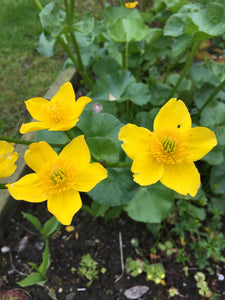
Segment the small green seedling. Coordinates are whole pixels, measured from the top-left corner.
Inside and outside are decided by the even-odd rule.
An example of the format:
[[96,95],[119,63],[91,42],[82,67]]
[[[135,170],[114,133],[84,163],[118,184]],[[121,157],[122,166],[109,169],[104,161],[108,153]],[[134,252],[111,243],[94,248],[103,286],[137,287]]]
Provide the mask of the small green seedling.
[[94,279],[98,279],[99,270],[98,267],[98,263],[94,260],[90,254],[87,254],[82,256],[82,259],[79,265],[80,265],[78,272],[79,276],[84,277],[89,280],[89,284],[88,282],[87,287],[88,285],[89,287]]

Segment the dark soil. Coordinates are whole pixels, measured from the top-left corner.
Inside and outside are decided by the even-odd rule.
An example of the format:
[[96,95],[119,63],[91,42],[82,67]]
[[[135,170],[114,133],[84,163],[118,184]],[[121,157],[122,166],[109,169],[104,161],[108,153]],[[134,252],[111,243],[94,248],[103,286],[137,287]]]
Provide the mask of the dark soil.
[[[118,218],[105,222],[103,217],[93,219],[86,211],[79,211],[73,219],[74,231],[68,233],[63,226],[50,240],[51,264],[47,274],[48,280],[46,286],[54,289],[58,300],[96,300],[122,300],[127,299],[124,295],[125,290],[137,285],[145,285],[150,288],[141,300],[188,299],[204,299],[199,295],[194,276],[199,269],[193,265],[189,270],[189,276],[185,276],[183,265],[175,262],[175,255],[169,257],[164,254],[155,258],[152,263],[159,262],[163,264],[166,271],[165,284],[156,284],[151,281],[146,281],[144,273],[134,278],[125,272],[122,277],[121,261],[119,237],[120,232],[122,238],[124,261],[128,257],[136,258],[140,257],[130,242],[132,238],[137,237],[140,243],[140,247],[146,258],[150,260],[149,249],[153,246],[155,239],[145,226],[130,219],[124,213]],[[10,222],[6,233],[0,244],[1,248],[6,245],[11,249],[10,253],[1,253],[0,260],[1,265],[0,272],[0,291],[9,289],[20,288],[16,282],[25,278],[18,272],[27,272],[27,262],[34,262],[40,265],[44,243],[40,235],[30,223],[22,216],[21,211],[30,213],[38,217],[43,224],[51,216],[46,207],[46,203],[32,204],[21,201],[18,210]],[[71,268],[78,269],[82,255],[90,253],[101,269],[103,266],[107,271],[103,274],[99,273],[99,280],[95,279],[88,288],[87,286],[88,280],[79,276],[77,272],[72,272]],[[209,288],[220,297],[214,299],[225,299],[225,290],[224,281],[219,281],[216,275],[210,276],[205,272]],[[22,289],[29,293],[31,299],[44,300],[50,299],[47,288],[40,286],[30,286]],[[176,296],[170,299],[168,291],[171,287],[176,287],[180,293]],[[213,269],[220,268],[220,273],[225,274],[224,265],[211,265]],[[21,250],[21,240],[25,242]]]

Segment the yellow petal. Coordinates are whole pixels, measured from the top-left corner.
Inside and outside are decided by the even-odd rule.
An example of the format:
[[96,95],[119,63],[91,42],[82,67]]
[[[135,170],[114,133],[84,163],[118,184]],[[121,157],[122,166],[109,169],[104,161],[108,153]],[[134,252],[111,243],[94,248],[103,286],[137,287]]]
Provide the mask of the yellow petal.
[[78,118],[75,119],[67,121],[69,120],[61,120],[60,122],[53,124],[54,123],[50,124],[49,125],[48,127],[47,127],[49,131],[66,131],[74,127],[79,120]]
[[14,153],[16,152],[12,153],[8,153],[5,155],[0,156],[0,178],[5,178],[11,176],[14,172],[17,166],[14,164],[18,157],[18,153]]
[[34,131],[41,130],[49,128],[49,123],[47,122],[31,122],[23,124],[22,124],[20,129],[20,133],[23,134]]
[[150,185],[155,183],[162,177],[163,171],[163,164],[159,164],[149,153],[145,153],[138,155],[135,159],[132,165],[131,170],[134,174],[133,176],[135,182],[142,186]]
[[150,136],[151,132],[147,129],[143,127],[139,127],[133,124],[127,124],[120,129],[119,135],[118,137],[120,141],[123,141],[123,144],[121,145],[123,149],[129,157],[133,160],[138,155],[144,152],[148,151]]
[[14,146],[11,144],[5,141],[0,141],[0,158],[3,154],[4,155],[7,153],[12,153],[14,150]]
[[18,153],[14,152],[13,154],[14,148],[11,143],[9,143],[5,141],[0,141],[0,178],[4,178],[8,177],[13,174],[16,168],[16,165],[14,164],[18,157]]
[[156,117],[154,121],[154,131],[155,131],[167,128],[179,129],[179,131],[183,134],[188,134],[188,132],[191,128],[192,122],[191,123],[191,118],[187,108],[183,101],[172,98],[161,108]]
[[33,173],[31,174],[25,175],[25,176],[18,180],[18,181],[11,184],[7,184],[6,187],[7,187],[10,194],[14,199],[18,200],[22,200],[30,202],[42,202],[46,200],[48,200],[47,199],[46,195],[44,195],[39,184],[38,178],[37,174]]
[[66,83],[62,85],[56,95],[51,99],[51,103],[54,104],[55,102],[59,102],[64,106],[69,107],[74,104],[75,100],[75,95],[73,87],[71,83],[70,82],[66,82]]
[[76,181],[73,186],[74,190],[80,191],[83,192],[88,192],[93,188],[101,181],[107,177],[107,171],[101,164],[97,163],[91,163],[93,164],[89,164],[86,168],[79,169],[76,177]]
[[47,204],[48,205],[48,209],[58,220],[60,222],[64,225],[70,225],[72,221],[72,219],[75,213],[81,208],[82,204],[79,192],[72,190],[68,190],[63,192],[62,192],[49,197]]
[[74,112],[70,112],[71,114],[72,115],[76,115],[74,116],[79,117],[83,111],[84,107],[89,103],[93,100],[92,99],[88,97],[84,96],[81,97],[76,100],[74,107]]
[[138,1],[136,1],[132,2],[124,3],[124,6],[129,9],[132,9],[136,7],[138,3]]
[[82,135],[75,138],[66,146],[64,148],[59,155],[61,157],[68,158],[74,161],[78,169],[79,168],[83,168],[90,163],[90,160],[91,158],[89,149],[85,141],[84,135]]
[[58,154],[53,150],[49,144],[43,141],[36,143],[32,143],[29,147],[29,148],[25,153],[25,154],[24,158],[27,165],[36,172],[39,172],[41,168],[45,166],[48,162],[57,158],[58,156]]
[[193,197],[196,195],[200,186],[200,175],[198,171],[193,162],[189,160],[186,160],[181,163],[177,164],[169,164],[165,165],[165,169],[162,177],[160,180],[163,184],[169,188],[174,190],[178,193],[185,195],[189,194]]
[[40,97],[35,97],[37,98],[32,98],[26,101],[25,102],[26,107],[33,119],[40,121],[46,121],[47,119],[47,113],[46,115],[47,108],[49,105],[49,101],[45,99]]
[[190,134],[187,138],[187,140],[189,151],[189,159],[193,161],[196,161],[200,159],[206,155],[211,149],[217,145],[217,140],[215,135],[214,132],[207,128],[203,127],[193,127],[195,128],[191,128]]

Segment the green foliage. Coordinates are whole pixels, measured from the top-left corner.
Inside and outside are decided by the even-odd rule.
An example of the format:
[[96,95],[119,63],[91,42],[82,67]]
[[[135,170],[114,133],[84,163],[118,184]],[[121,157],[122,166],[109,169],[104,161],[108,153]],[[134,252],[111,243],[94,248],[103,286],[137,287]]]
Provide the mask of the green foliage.
[[91,283],[94,279],[98,279],[99,270],[98,269],[98,263],[94,260],[90,254],[87,254],[82,256],[82,259],[79,265],[81,266],[78,268],[78,272],[79,276],[84,277],[89,280],[89,285],[88,283],[89,287]]
[[30,214],[26,213],[21,213],[33,224],[40,233],[44,239],[45,241],[45,247],[42,256],[42,262],[39,267],[37,264],[33,263],[29,263],[29,265],[37,272],[32,272],[31,274],[27,275],[27,277],[21,281],[17,282],[21,287],[24,287],[37,284],[38,285],[42,285],[47,281],[46,274],[47,271],[50,265],[49,241],[50,235],[54,233],[55,231],[59,230],[59,223],[57,219],[53,216],[53,217],[46,221],[43,227],[42,226],[38,218]]

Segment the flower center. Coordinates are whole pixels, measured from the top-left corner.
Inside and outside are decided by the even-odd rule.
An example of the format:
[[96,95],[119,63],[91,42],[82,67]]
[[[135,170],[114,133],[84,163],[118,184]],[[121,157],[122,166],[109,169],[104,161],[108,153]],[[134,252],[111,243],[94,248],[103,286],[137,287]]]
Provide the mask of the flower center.
[[61,120],[62,120],[63,114],[63,110],[62,106],[58,101],[57,103],[55,102],[54,104],[50,104],[48,108],[48,113],[51,120],[57,123],[58,122]]
[[44,192],[47,196],[71,189],[76,179],[76,166],[72,160],[65,158],[60,158],[60,157],[55,160],[48,163],[40,170],[39,175],[39,179],[40,185]]
[[174,164],[182,162],[187,155],[188,153],[188,148],[184,138],[180,133],[178,130],[171,129],[169,128],[164,128],[166,129],[156,131],[151,133],[150,141],[150,145],[149,149],[151,154],[157,161],[159,163]]

